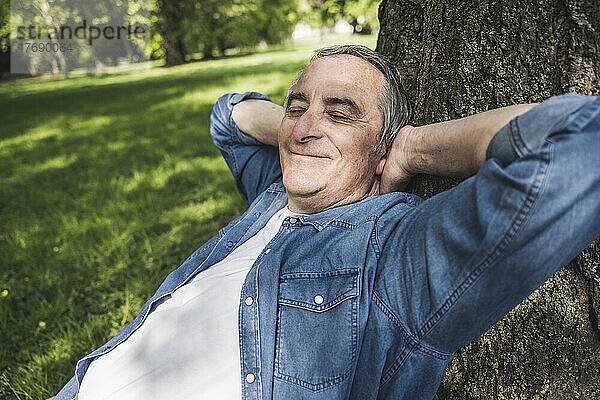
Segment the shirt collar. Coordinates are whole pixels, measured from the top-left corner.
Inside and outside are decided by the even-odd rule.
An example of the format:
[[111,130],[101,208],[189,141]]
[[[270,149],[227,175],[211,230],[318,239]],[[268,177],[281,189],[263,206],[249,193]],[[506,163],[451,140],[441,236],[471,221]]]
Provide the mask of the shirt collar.
[[[377,196],[370,196],[360,201],[332,208],[323,211],[318,213],[310,214],[300,214],[294,215],[301,223],[313,226],[318,231],[322,230],[338,221],[343,224],[353,224],[358,223],[358,217],[352,212],[359,205],[363,206],[364,203],[371,202]],[[287,194],[285,188],[282,183],[278,182],[271,185],[268,190],[277,194],[277,202],[281,204],[282,203],[287,204]],[[365,219],[363,214],[361,219]]]

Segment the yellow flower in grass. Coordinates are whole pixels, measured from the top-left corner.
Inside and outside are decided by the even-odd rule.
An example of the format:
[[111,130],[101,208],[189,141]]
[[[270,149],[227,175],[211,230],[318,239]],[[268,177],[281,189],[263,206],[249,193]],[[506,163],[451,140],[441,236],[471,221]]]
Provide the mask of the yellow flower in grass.
[[2,297],[4,297],[8,296],[8,292],[9,293],[7,289],[5,289],[0,293]]

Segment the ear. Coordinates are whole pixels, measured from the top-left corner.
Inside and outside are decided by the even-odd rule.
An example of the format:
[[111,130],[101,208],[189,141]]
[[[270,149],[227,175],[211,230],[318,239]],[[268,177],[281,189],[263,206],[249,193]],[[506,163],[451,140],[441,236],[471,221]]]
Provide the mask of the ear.
[[376,168],[375,174],[379,176],[381,176],[381,175],[383,172],[387,159],[386,155],[382,156]]

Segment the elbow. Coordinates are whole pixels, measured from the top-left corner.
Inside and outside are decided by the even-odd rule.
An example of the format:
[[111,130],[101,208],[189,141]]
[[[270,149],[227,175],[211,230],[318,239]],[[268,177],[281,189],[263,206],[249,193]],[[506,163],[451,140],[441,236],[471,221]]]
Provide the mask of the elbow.
[[228,93],[219,97],[213,106],[210,116],[210,135],[213,142],[217,147],[221,148],[221,144],[228,142],[226,133],[229,132],[229,121],[231,117],[231,106],[229,105],[229,101],[232,95]]

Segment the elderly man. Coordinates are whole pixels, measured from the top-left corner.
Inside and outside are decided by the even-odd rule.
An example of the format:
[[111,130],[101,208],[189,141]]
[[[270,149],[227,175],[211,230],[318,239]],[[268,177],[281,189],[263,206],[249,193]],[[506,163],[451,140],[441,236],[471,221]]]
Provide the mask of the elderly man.
[[[254,92],[221,96],[211,115],[211,135],[222,153],[249,208],[194,253],[166,279],[133,322],[102,347],[78,361],[74,376],[58,395],[57,399],[159,399],[432,399],[455,351],[479,336],[600,234],[600,98],[570,95],[553,98],[541,104],[506,107],[462,119],[420,127],[405,126],[410,110],[394,65],[362,46],[341,46],[318,50],[316,58],[292,84],[283,108],[272,103],[266,96]],[[399,191],[414,173],[470,177],[456,187],[427,200]]]

